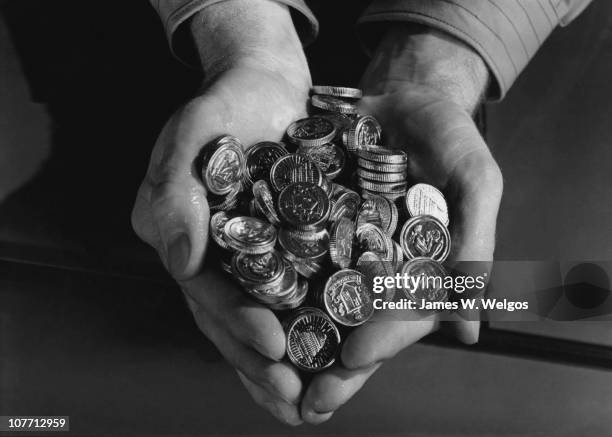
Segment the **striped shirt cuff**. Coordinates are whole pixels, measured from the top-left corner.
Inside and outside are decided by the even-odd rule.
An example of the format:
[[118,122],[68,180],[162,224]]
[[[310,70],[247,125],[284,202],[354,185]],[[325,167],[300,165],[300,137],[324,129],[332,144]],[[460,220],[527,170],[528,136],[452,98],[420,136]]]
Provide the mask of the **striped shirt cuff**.
[[[171,51],[178,59],[189,65],[197,65],[194,48],[189,37],[185,33],[183,23],[198,12],[207,7],[226,0],[149,0],[158,13],[162,21]],[[318,33],[319,27],[318,21],[310,9],[303,0],[275,0],[290,7],[294,23],[303,45],[307,45],[314,41]]]
[[359,28],[367,48],[373,48],[385,27],[380,25],[392,21],[411,22],[429,26],[453,35],[467,44],[480,54],[488,66],[494,79],[487,93],[488,100],[501,100],[541,45],[558,24],[566,25],[586,7],[591,0],[374,0],[359,20]]

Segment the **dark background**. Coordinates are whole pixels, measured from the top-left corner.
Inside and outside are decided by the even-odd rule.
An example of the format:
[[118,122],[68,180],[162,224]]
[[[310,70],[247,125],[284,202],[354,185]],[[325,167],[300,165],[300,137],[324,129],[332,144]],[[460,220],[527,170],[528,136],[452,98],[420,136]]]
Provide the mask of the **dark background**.
[[[175,108],[190,97],[201,81],[198,72],[179,64],[169,53],[158,17],[147,2],[10,1],[0,1],[0,358],[0,414],[70,415],[74,434],[120,434],[287,433],[285,429],[252,403],[233,372],[194,326],[178,292],[158,265],[154,252],[135,238],[128,222],[132,204],[159,129]],[[487,137],[505,175],[505,195],[500,215],[497,257],[504,259],[564,259],[568,271],[577,260],[612,259],[611,183],[612,153],[610,146],[612,110],[611,3],[597,0],[573,25],[554,34],[502,104],[489,106]],[[491,354],[482,349],[457,349],[418,344],[384,366],[360,393],[325,426],[299,428],[298,433],[397,434],[511,433],[528,430],[545,433],[582,431],[594,436],[610,433],[612,393],[609,371],[594,368],[592,358],[585,355],[580,365]],[[356,85],[366,61],[352,27],[363,1],[319,2],[315,9],[321,21],[320,39],[308,49],[314,82]],[[592,343],[610,344],[610,326],[593,323],[547,326],[522,324],[511,329]]]

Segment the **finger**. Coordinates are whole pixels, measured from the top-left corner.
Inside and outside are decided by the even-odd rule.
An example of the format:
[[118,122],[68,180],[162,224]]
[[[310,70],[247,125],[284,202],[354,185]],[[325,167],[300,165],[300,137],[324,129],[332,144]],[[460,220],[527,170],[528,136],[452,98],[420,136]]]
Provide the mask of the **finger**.
[[264,356],[275,361],[281,360],[285,353],[285,335],[281,323],[272,311],[248,297],[235,283],[222,272],[212,268],[207,268],[195,278],[182,284],[183,291],[196,302],[201,311],[201,317],[205,317],[207,322],[214,323],[224,327],[232,336],[244,344],[254,349]]
[[[461,275],[476,277],[482,275],[488,280],[491,269],[495,243],[496,222],[502,193],[503,183],[499,169],[490,156],[482,154],[477,156],[472,156],[460,163],[457,168],[456,175],[452,180],[456,188],[451,195],[454,207],[452,211],[452,251],[447,263],[453,268],[459,267]],[[458,311],[453,315],[458,321],[443,323],[443,331],[450,333],[466,344],[472,344],[478,341],[480,326],[478,309],[463,308],[460,304]],[[461,297],[473,298],[478,296],[467,294]]]
[[301,408],[302,419],[308,423],[313,424],[319,424],[330,419],[334,412],[343,405],[358,392],[369,378],[381,365],[381,362],[370,367],[356,370],[350,370],[340,366],[336,366],[314,377],[305,393]]
[[359,327],[348,336],[343,346],[341,356],[343,365],[349,369],[367,368],[375,364],[393,357],[403,349],[413,344],[425,336],[435,331],[439,324],[435,315],[427,319],[416,321],[384,321],[367,323]]
[[270,360],[235,338],[220,324],[210,315],[198,310],[194,316],[197,325],[214,344],[229,363],[253,382],[263,388],[271,395],[289,404],[297,404],[300,398],[302,387],[301,381],[296,369],[286,363]]
[[298,407],[294,404],[283,401],[272,395],[260,386],[254,383],[241,372],[237,370],[238,375],[243,384],[254,400],[257,404],[269,412],[275,417],[282,422],[292,426],[296,426],[303,423],[299,413]]

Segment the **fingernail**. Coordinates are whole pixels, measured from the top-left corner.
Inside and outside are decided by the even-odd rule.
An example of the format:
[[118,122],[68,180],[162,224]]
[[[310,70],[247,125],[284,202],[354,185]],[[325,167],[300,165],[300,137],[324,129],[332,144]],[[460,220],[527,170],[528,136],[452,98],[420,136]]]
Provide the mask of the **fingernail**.
[[314,425],[318,425],[330,419],[334,412],[320,413],[315,412],[314,410],[308,409],[303,413],[302,418],[307,423]]
[[180,234],[177,238],[173,239],[168,246],[167,255],[167,262],[168,268],[173,277],[178,278],[183,276],[189,260],[190,252],[190,242],[188,236],[185,234]]

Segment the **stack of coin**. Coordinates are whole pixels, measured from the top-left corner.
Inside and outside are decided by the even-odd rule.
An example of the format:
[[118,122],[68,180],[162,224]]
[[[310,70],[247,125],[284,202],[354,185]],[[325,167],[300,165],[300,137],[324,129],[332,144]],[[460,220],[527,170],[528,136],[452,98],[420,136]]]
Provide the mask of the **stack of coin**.
[[329,246],[329,235],[326,227],[330,212],[330,203],[327,195],[321,187],[311,182],[294,182],[286,186],[278,196],[278,209],[283,225],[279,237],[279,243],[283,250],[283,256],[292,263],[294,267],[299,273],[307,278],[313,277],[322,270],[321,264],[325,259]]
[[382,196],[393,201],[405,195],[407,190],[407,156],[405,152],[397,149],[391,149],[380,147],[361,147],[357,152],[358,159],[357,182],[364,197],[372,194]]

